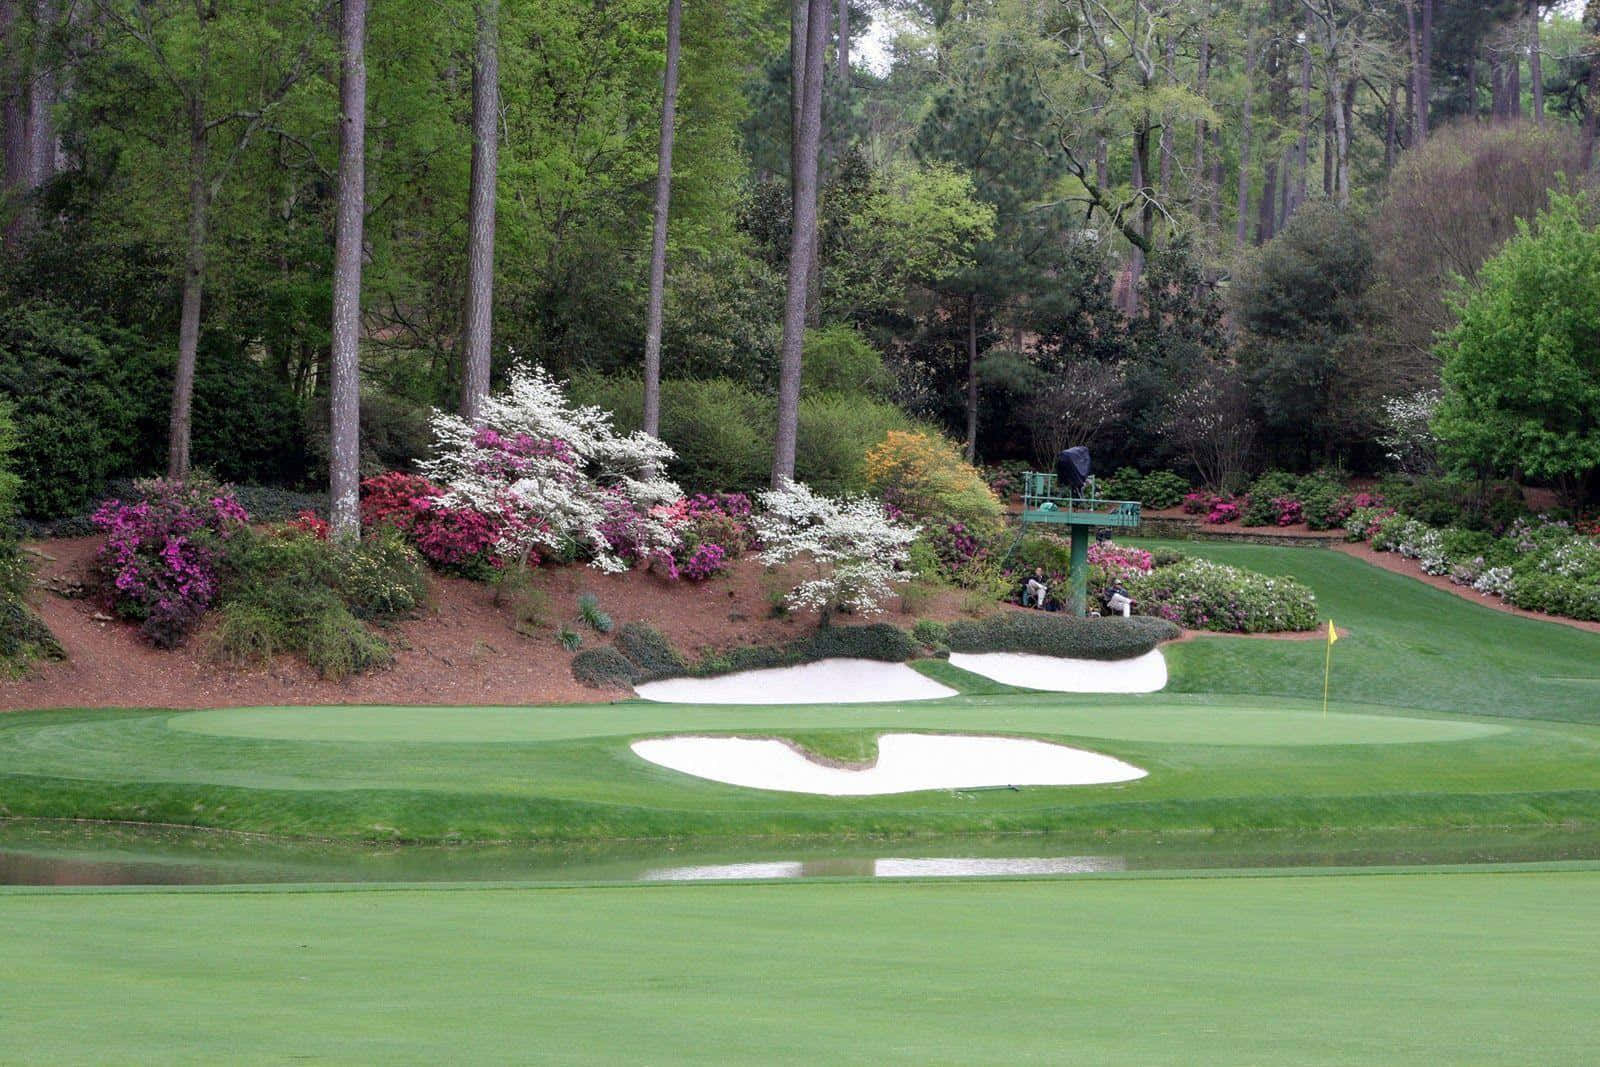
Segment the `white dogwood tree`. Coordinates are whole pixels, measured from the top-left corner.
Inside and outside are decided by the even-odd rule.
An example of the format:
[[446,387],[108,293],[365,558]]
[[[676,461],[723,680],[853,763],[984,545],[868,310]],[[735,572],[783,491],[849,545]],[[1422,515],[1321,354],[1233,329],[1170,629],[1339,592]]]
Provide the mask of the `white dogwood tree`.
[[816,576],[797,585],[785,599],[795,609],[816,609],[825,616],[841,608],[863,615],[880,612],[883,601],[893,594],[893,583],[915,577],[909,566],[909,548],[920,528],[893,520],[880,502],[868,497],[829,498],[815,494],[803,484],[788,482],[779,489],[759,493],[762,510],[752,519],[764,547],[761,558],[767,565],[781,565],[804,556],[814,567]]
[[423,473],[446,488],[446,505],[471,508],[498,520],[502,533],[499,551],[505,558],[526,561],[535,550],[588,555],[593,565],[609,573],[628,569],[631,562],[677,546],[677,535],[658,509],[682,497],[679,486],[657,474],[676,454],[659,439],[641,432],[618,434],[607,410],[570,405],[559,382],[540,366],[514,368],[505,390],[482,400],[475,421],[437,410],[431,421],[435,440],[432,458],[419,465]]

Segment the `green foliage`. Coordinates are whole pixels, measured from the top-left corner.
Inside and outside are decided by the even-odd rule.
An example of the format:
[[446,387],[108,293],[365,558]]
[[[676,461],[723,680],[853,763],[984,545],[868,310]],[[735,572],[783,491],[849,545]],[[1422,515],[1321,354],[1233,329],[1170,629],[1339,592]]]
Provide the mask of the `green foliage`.
[[1371,359],[1361,332],[1373,318],[1369,293],[1372,277],[1372,254],[1365,231],[1354,215],[1324,199],[1303,205],[1280,234],[1246,262],[1231,290],[1242,333],[1237,360],[1247,380],[1251,403],[1273,443],[1271,458],[1289,465],[1309,465],[1312,457],[1350,449],[1375,434],[1382,396],[1400,391],[1384,378],[1386,366]]
[[912,629],[912,636],[926,648],[937,648],[949,645],[949,628],[946,624],[933,620],[923,619],[916,622]]
[[558,629],[557,639],[563,649],[569,652],[575,652],[582,646],[583,642],[582,634],[568,626],[564,625]]
[[579,595],[578,604],[580,620],[598,634],[609,634],[614,627],[612,616],[600,608],[598,599],[595,594],[587,592]]
[[805,331],[803,356],[803,390],[812,393],[830,392],[876,396],[886,391],[892,380],[885,370],[882,355],[855,329],[843,324]]
[[948,644],[953,651],[971,653],[1002,652],[1097,660],[1120,660],[1142,655],[1162,642],[1180,636],[1178,628],[1165,620],[1141,616],[1080,619],[1058,613],[1007,611],[981,620],[953,622],[948,626]]
[[345,604],[358,619],[393,619],[410,615],[426,603],[427,591],[424,565],[416,552],[393,527],[382,526],[361,540],[338,550],[340,575],[337,588]]
[[1146,474],[1141,481],[1138,495],[1132,499],[1138,499],[1145,507],[1155,510],[1166,509],[1178,506],[1191,488],[1190,480],[1169,470],[1157,470]]
[[640,622],[631,622],[620,628],[614,647],[633,664],[637,671],[637,680],[644,681],[680,676],[688,672],[688,663],[664,635],[650,625]]
[[910,432],[921,428],[895,405],[861,396],[834,393],[802,397],[799,410],[798,437],[795,478],[823,495],[838,495],[862,492],[868,488],[865,454],[893,431]]
[[1467,472],[1520,472],[1561,483],[1573,504],[1592,498],[1600,471],[1600,288],[1600,231],[1583,220],[1578,199],[1558,195],[1533,226],[1519,222],[1518,235],[1481,269],[1479,288],[1461,300],[1459,324],[1443,341],[1445,395],[1433,423],[1446,459]]
[[311,535],[279,536],[246,528],[230,538],[220,571],[219,621],[209,640],[211,654],[222,661],[257,664],[279,653],[299,653],[323,677],[338,680],[392,661],[388,644],[361,620],[389,620],[413,614],[427,599],[423,565],[412,549],[393,530],[379,530],[363,541],[348,544],[322,541]]
[[743,671],[800,665],[830,658],[862,658],[894,663],[916,658],[920,651],[920,645],[903,630],[886,623],[875,623],[859,626],[823,626],[804,637],[784,645],[746,645],[708,654],[690,667],[693,676],[706,677]]
[[392,662],[393,654],[387,643],[366,627],[340,604],[310,618],[302,647],[306,662],[324,679],[339,681]]
[[638,675],[635,665],[613,646],[602,646],[580,651],[573,657],[571,668],[574,679],[592,688],[626,690],[645,680]]
[[[678,452],[667,472],[689,491],[745,491],[765,486],[770,473],[772,428],[775,417],[773,399],[729,378],[705,380],[667,380],[662,382],[661,438]],[[616,427],[627,431],[642,427],[642,382],[638,377],[585,375],[574,378],[569,392],[575,403],[596,405],[614,413]]]

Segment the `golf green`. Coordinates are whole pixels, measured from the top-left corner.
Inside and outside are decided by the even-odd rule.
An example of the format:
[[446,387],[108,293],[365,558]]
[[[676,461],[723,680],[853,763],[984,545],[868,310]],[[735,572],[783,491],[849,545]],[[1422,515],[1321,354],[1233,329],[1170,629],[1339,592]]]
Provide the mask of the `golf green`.
[[[750,730],[755,715],[720,707],[665,711],[655,704],[595,709],[587,707],[557,708],[309,707],[213,710],[174,716],[167,720],[168,728],[207,735],[295,741],[465,743],[498,742],[524,743],[610,734],[623,735],[664,731]],[[1500,724],[1360,713],[1342,709],[1325,716],[1319,710],[1302,707],[1247,707],[1180,705],[1147,702],[1103,707],[1035,707],[1025,716],[1026,728],[1076,736],[1216,745],[1338,745],[1449,741],[1488,736],[1508,729]],[[772,716],[768,705],[766,717],[800,726],[840,726],[860,720],[860,714],[820,708],[789,717]],[[957,730],[966,724],[923,703],[930,715],[917,717]]]
[[611,889],[3,894],[0,953],[20,964],[0,970],[8,1063],[544,1062],[930,1062],[1571,1064],[1593,1062],[1593,975],[1600,966],[1600,874],[1584,871],[1024,882],[808,883]]

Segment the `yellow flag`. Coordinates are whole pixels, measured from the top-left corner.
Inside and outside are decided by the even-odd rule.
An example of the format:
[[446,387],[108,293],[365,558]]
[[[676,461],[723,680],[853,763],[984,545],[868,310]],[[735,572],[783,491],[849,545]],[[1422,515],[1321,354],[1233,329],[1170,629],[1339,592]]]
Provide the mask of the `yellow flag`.
[[1330,645],[1336,642],[1339,638],[1333,623],[1331,619],[1328,623],[1327,642]]

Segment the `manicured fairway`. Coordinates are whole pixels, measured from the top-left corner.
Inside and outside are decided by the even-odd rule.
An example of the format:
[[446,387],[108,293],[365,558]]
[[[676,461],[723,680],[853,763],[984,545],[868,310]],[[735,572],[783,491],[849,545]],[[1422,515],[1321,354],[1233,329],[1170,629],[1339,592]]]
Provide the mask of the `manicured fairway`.
[[661,1062],[1586,1063],[1594,1062],[1594,975],[1600,967],[1600,871],[915,884],[803,884],[612,889],[8,894],[0,897],[0,985],[6,1062],[49,1064],[116,1062]]

